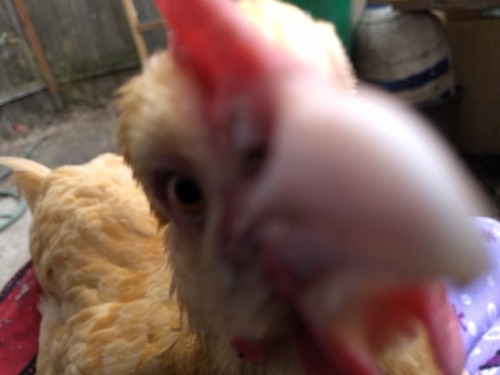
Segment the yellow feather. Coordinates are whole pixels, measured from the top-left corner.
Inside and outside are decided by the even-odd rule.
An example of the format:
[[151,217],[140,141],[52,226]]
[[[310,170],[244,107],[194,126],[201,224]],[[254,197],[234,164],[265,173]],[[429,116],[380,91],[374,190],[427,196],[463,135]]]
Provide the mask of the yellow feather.
[[170,374],[210,374],[208,357],[200,350],[198,339],[183,325],[176,298],[169,290],[172,276],[166,261],[163,243],[164,230],[159,231],[156,219],[150,215],[149,206],[141,189],[137,187],[130,170],[118,155],[104,154],[85,165],[60,167],[52,171],[32,161],[19,159],[1,159],[0,162],[12,167],[22,178],[18,180],[23,191],[28,189],[36,203],[33,207],[33,220],[30,233],[30,248],[37,277],[43,291],[40,307],[42,319],[37,367],[38,374]]

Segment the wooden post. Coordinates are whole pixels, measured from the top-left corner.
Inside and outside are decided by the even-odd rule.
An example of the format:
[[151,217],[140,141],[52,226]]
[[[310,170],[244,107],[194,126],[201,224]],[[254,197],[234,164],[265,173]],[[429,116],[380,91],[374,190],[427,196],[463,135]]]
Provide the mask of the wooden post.
[[127,19],[129,24],[133,39],[137,49],[141,63],[143,64],[147,58],[148,52],[146,44],[138,28],[139,23],[137,13],[134,5],[132,0],[122,0],[123,7],[125,11]]
[[59,109],[62,107],[62,103],[58,93],[58,88],[51,69],[46,59],[43,48],[38,38],[33,24],[24,0],[13,0],[13,3],[19,18],[25,35],[28,40],[30,48],[34,56],[38,63],[42,77],[46,83],[47,87],[55,102],[56,108]]
[[163,20],[157,20],[147,21],[140,23],[138,18],[136,9],[133,0],[122,0],[122,5],[124,9],[129,25],[136,48],[138,52],[141,63],[142,65],[146,61],[149,55],[147,47],[142,33],[154,30],[165,29],[165,24]]

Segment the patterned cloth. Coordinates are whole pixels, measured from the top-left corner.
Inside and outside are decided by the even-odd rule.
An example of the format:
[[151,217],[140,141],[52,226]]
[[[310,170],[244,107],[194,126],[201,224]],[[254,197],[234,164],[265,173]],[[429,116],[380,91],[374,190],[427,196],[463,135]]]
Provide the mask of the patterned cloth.
[[457,314],[461,327],[467,359],[466,368],[471,375],[500,375],[500,222],[489,218],[476,218],[475,222],[491,259],[491,267],[488,273],[480,277],[472,283],[463,288],[449,287],[449,298]]
[[0,375],[30,375],[35,374],[36,357],[38,350],[38,336],[41,318],[37,308],[38,301],[40,293],[40,288],[36,279],[31,262],[28,262],[9,282],[0,293]]

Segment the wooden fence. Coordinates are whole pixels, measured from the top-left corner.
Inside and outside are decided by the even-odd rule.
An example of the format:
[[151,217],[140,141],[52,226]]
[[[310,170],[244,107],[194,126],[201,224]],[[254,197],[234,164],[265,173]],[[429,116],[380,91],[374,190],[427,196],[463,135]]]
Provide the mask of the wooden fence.
[[[130,70],[139,67],[139,60],[121,0],[0,0],[0,134],[8,133],[14,123],[22,122],[33,125],[41,115],[54,112],[58,107],[77,102],[100,102],[108,100],[114,89],[131,75]],[[445,9],[464,8],[484,8],[500,6],[500,0],[366,0],[370,3],[388,2],[401,7],[419,9],[433,7]],[[134,0],[140,22],[155,21],[159,18],[152,0]],[[146,43],[150,51],[165,46],[165,30],[152,30],[145,34]]]
[[[0,0],[0,134],[14,122],[25,121],[26,116],[33,117],[34,113],[51,113],[59,106],[68,104],[79,100],[92,101],[99,96],[104,86],[108,86],[106,91],[111,92],[124,78],[122,72],[117,80],[107,77],[108,83],[98,83],[96,77],[111,75],[138,67],[139,61],[122,5],[122,0]],[[146,20],[159,19],[152,0],[134,0],[139,19]],[[157,30],[145,34],[146,43],[151,51],[165,46],[165,31]],[[50,83],[45,74],[50,74],[58,89],[57,98],[50,94]],[[30,35],[30,28],[38,44],[38,51]],[[24,9],[28,16],[27,22],[19,8]],[[47,64],[45,70],[42,59]]]
[[1,105],[35,91],[39,90],[44,87],[44,83],[40,78],[38,72],[37,67],[26,42],[23,37],[23,32],[11,2],[2,0],[0,2],[0,105]]

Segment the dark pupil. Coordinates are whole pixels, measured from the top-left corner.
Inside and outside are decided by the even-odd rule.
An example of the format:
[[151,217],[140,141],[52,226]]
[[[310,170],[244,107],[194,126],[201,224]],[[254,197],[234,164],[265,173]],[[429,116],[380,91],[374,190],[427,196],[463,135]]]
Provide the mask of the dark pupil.
[[200,190],[196,184],[192,181],[185,178],[181,178],[175,182],[174,190],[176,195],[179,200],[185,204],[196,204],[202,199],[202,195]]

